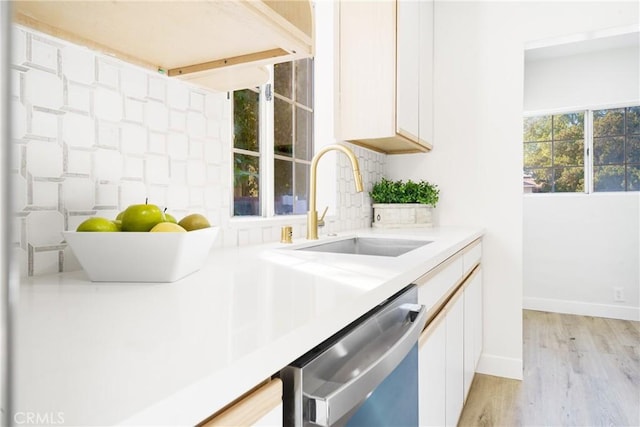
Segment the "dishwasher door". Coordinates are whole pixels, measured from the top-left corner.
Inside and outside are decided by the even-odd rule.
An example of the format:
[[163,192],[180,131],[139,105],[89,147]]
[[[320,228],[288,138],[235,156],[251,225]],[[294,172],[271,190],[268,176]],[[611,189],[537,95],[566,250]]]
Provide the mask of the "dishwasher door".
[[426,322],[426,309],[417,303],[417,288],[411,285],[281,371],[283,383],[284,426],[364,426],[368,427],[409,426],[414,427],[418,425],[418,373],[417,340]]

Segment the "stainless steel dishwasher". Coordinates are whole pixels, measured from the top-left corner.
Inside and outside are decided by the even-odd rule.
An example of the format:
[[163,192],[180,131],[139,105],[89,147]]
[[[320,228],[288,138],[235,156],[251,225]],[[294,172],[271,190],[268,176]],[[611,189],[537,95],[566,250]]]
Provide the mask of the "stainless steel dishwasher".
[[410,285],[377,307],[282,370],[281,377],[283,381],[284,425],[288,427],[315,426],[348,426],[385,427],[418,426],[418,364],[417,341],[426,321],[426,309],[417,303],[417,287]]

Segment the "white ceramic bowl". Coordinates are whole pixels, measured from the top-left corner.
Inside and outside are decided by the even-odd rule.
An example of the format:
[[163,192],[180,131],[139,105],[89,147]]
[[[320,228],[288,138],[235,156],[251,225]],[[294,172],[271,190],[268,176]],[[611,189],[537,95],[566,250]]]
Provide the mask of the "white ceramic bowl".
[[98,282],[174,282],[200,269],[206,260],[219,231],[219,226],[184,233],[174,232],[86,232],[64,231],[62,234],[91,281]]

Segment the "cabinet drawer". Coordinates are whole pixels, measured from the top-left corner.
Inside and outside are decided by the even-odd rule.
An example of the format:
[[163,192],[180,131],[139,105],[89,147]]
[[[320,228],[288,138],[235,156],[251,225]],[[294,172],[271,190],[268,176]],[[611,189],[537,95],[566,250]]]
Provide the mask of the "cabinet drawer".
[[463,257],[463,271],[465,275],[469,273],[475,266],[481,262],[482,252],[482,245],[480,239],[470,245],[464,250]]
[[426,305],[428,312],[428,317],[431,317],[440,306],[447,298],[461,279],[463,274],[463,257],[456,256],[446,261],[416,281],[418,288],[418,300],[419,304]]

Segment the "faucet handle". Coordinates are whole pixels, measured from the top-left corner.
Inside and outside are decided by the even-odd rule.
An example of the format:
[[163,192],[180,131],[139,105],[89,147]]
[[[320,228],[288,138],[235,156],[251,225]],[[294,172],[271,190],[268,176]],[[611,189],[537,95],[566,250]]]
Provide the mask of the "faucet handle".
[[318,226],[323,226],[325,225],[324,218],[328,210],[328,206],[326,206],[321,216],[318,220]]

